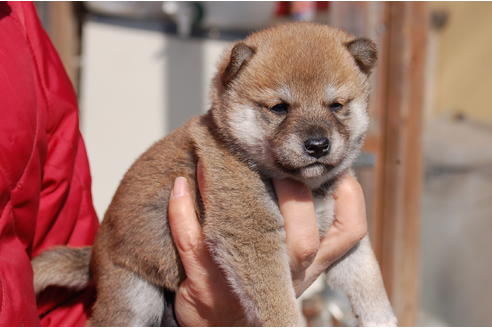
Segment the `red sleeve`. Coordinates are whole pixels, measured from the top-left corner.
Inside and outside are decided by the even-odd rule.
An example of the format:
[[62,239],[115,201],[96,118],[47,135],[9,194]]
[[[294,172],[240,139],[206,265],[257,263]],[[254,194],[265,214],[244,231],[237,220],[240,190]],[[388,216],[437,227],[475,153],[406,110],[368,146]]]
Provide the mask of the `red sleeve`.
[[84,144],[79,128],[77,101],[74,91],[57,53],[39,22],[33,5],[29,4],[24,11],[28,36],[34,55],[34,59],[40,78],[42,92],[47,104],[44,126],[47,150],[43,163],[43,173],[39,208],[32,251],[33,256],[38,255],[40,251],[55,245],[65,244],[73,246],[80,246],[92,244],[97,226],[97,217],[92,204],[91,187],[91,180],[88,161]]
[[[41,251],[56,245],[64,245],[79,246],[92,244],[98,225],[97,217],[93,207],[91,195],[91,181],[85,147],[79,129],[77,101],[74,91],[56,52],[39,21],[33,3],[12,3],[12,8],[18,13],[18,19],[25,29],[26,37],[30,45],[41,89],[40,96],[46,104],[40,125],[44,130],[38,134],[45,144],[42,165],[42,176],[38,212],[32,244],[32,256],[38,255]],[[89,290],[74,294],[52,289],[45,292],[38,300],[38,312],[43,326],[65,326],[84,325],[87,317],[87,311],[91,302],[92,294]]]

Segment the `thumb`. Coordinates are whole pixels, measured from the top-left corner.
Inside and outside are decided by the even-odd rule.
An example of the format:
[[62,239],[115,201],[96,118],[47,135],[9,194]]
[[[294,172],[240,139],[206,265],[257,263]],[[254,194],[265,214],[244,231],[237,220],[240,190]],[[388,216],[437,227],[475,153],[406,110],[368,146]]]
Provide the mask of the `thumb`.
[[168,220],[172,236],[185,271],[186,276],[193,279],[209,275],[210,270],[213,270],[214,266],[211,258],[208,252],[203,236],[202,230],[195,211],[195,205],[186,178],[182,177],[178,177],[175,181],[171,194],[168,206]]

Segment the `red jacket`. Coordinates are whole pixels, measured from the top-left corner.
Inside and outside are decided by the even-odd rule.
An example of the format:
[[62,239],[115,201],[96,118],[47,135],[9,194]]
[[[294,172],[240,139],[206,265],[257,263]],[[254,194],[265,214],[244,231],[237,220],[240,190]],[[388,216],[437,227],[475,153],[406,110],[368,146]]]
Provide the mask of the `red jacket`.
[[53,289],[42,296],[37,305],[32,282],[31,258],[45,249],[59,244],[78,246],[92,244],[98,223],[91,199],[91,183],[86,153],[80,132],[75,94],[55,50],[41,26],[33,4],[0,2],[0,325],[20,326],[25,325],[85,325],[87,307],[90,302],[90,292],[86,291],[75,294]]

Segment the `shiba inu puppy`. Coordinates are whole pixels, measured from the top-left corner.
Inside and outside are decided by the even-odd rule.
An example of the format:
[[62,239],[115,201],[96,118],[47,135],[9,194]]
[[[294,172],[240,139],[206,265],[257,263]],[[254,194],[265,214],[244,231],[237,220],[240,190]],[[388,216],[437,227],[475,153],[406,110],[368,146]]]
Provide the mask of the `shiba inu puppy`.
[[[165,296],[176,289],[185,276],[171,238],[167,221],[167,204],[173,182],[177,176],[184,176],[196,192],[196,164],[199,159],[207,182],[207,195],[193,194],[210,251],[240,300],[251,325],[280,326],[302,325],[303,321],[295,300],[285,243],[283,223],[270,178],[291,178],[305,183],[313,191],[321,236],[328,229],[333,219],[334,205],[332,195],[337,178],[348,170],[359,153],[368,125],[367,105],[369,93],[368,76],[376,61],[375,44],[367,39],[359,39],[331,27],[307,23],[298,23],[278,26],[255,33],[226,51],[212,84],[212,107],[207,113],[194,119],[156,143],[137,160],[125,175],[107,211],[93,247],[79,249],[63,247],[48,251],[33,260],[36,292],[52,284],[77,288],[93,282],[97,290],[97,297],[89,324],[99,326],[169,325],[169,304]],[[397,325],[386,294],[378,266],[367,237],[328,270],[327,279],[333,287],[340,288],[347,294],[362,325]]]

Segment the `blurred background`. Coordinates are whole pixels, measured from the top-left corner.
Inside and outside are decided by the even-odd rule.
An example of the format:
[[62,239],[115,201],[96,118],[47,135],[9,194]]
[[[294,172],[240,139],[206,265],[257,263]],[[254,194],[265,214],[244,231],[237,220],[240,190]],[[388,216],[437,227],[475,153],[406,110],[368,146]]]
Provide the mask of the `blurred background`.
[[[372,76],[373,90],[369,111],[372,120],[363,156],[357,161],[357,172],[366,193],[372,243],[380,263],[389,295],[402,325],[492,326],[490,298],[492,294],[492,237],[492,105],[488,102],[492,91],[492,3],[438,2],[173,2],[61,2],[36,2],[41,20],[57,48],[79,96],[81,127],[87,146],[92,170],[94,203],[101,219],[122,176],[131,164],[148,146],[192,117],[209,109],[208,88],[217,60],[226,46],[260,28],[288,21],[313,21],[342,28],[356,35],[372,38],[378,43],[380,61]],[[319,282],[301,301],[309,325],[351,325],[354,320],[342,295]]]

